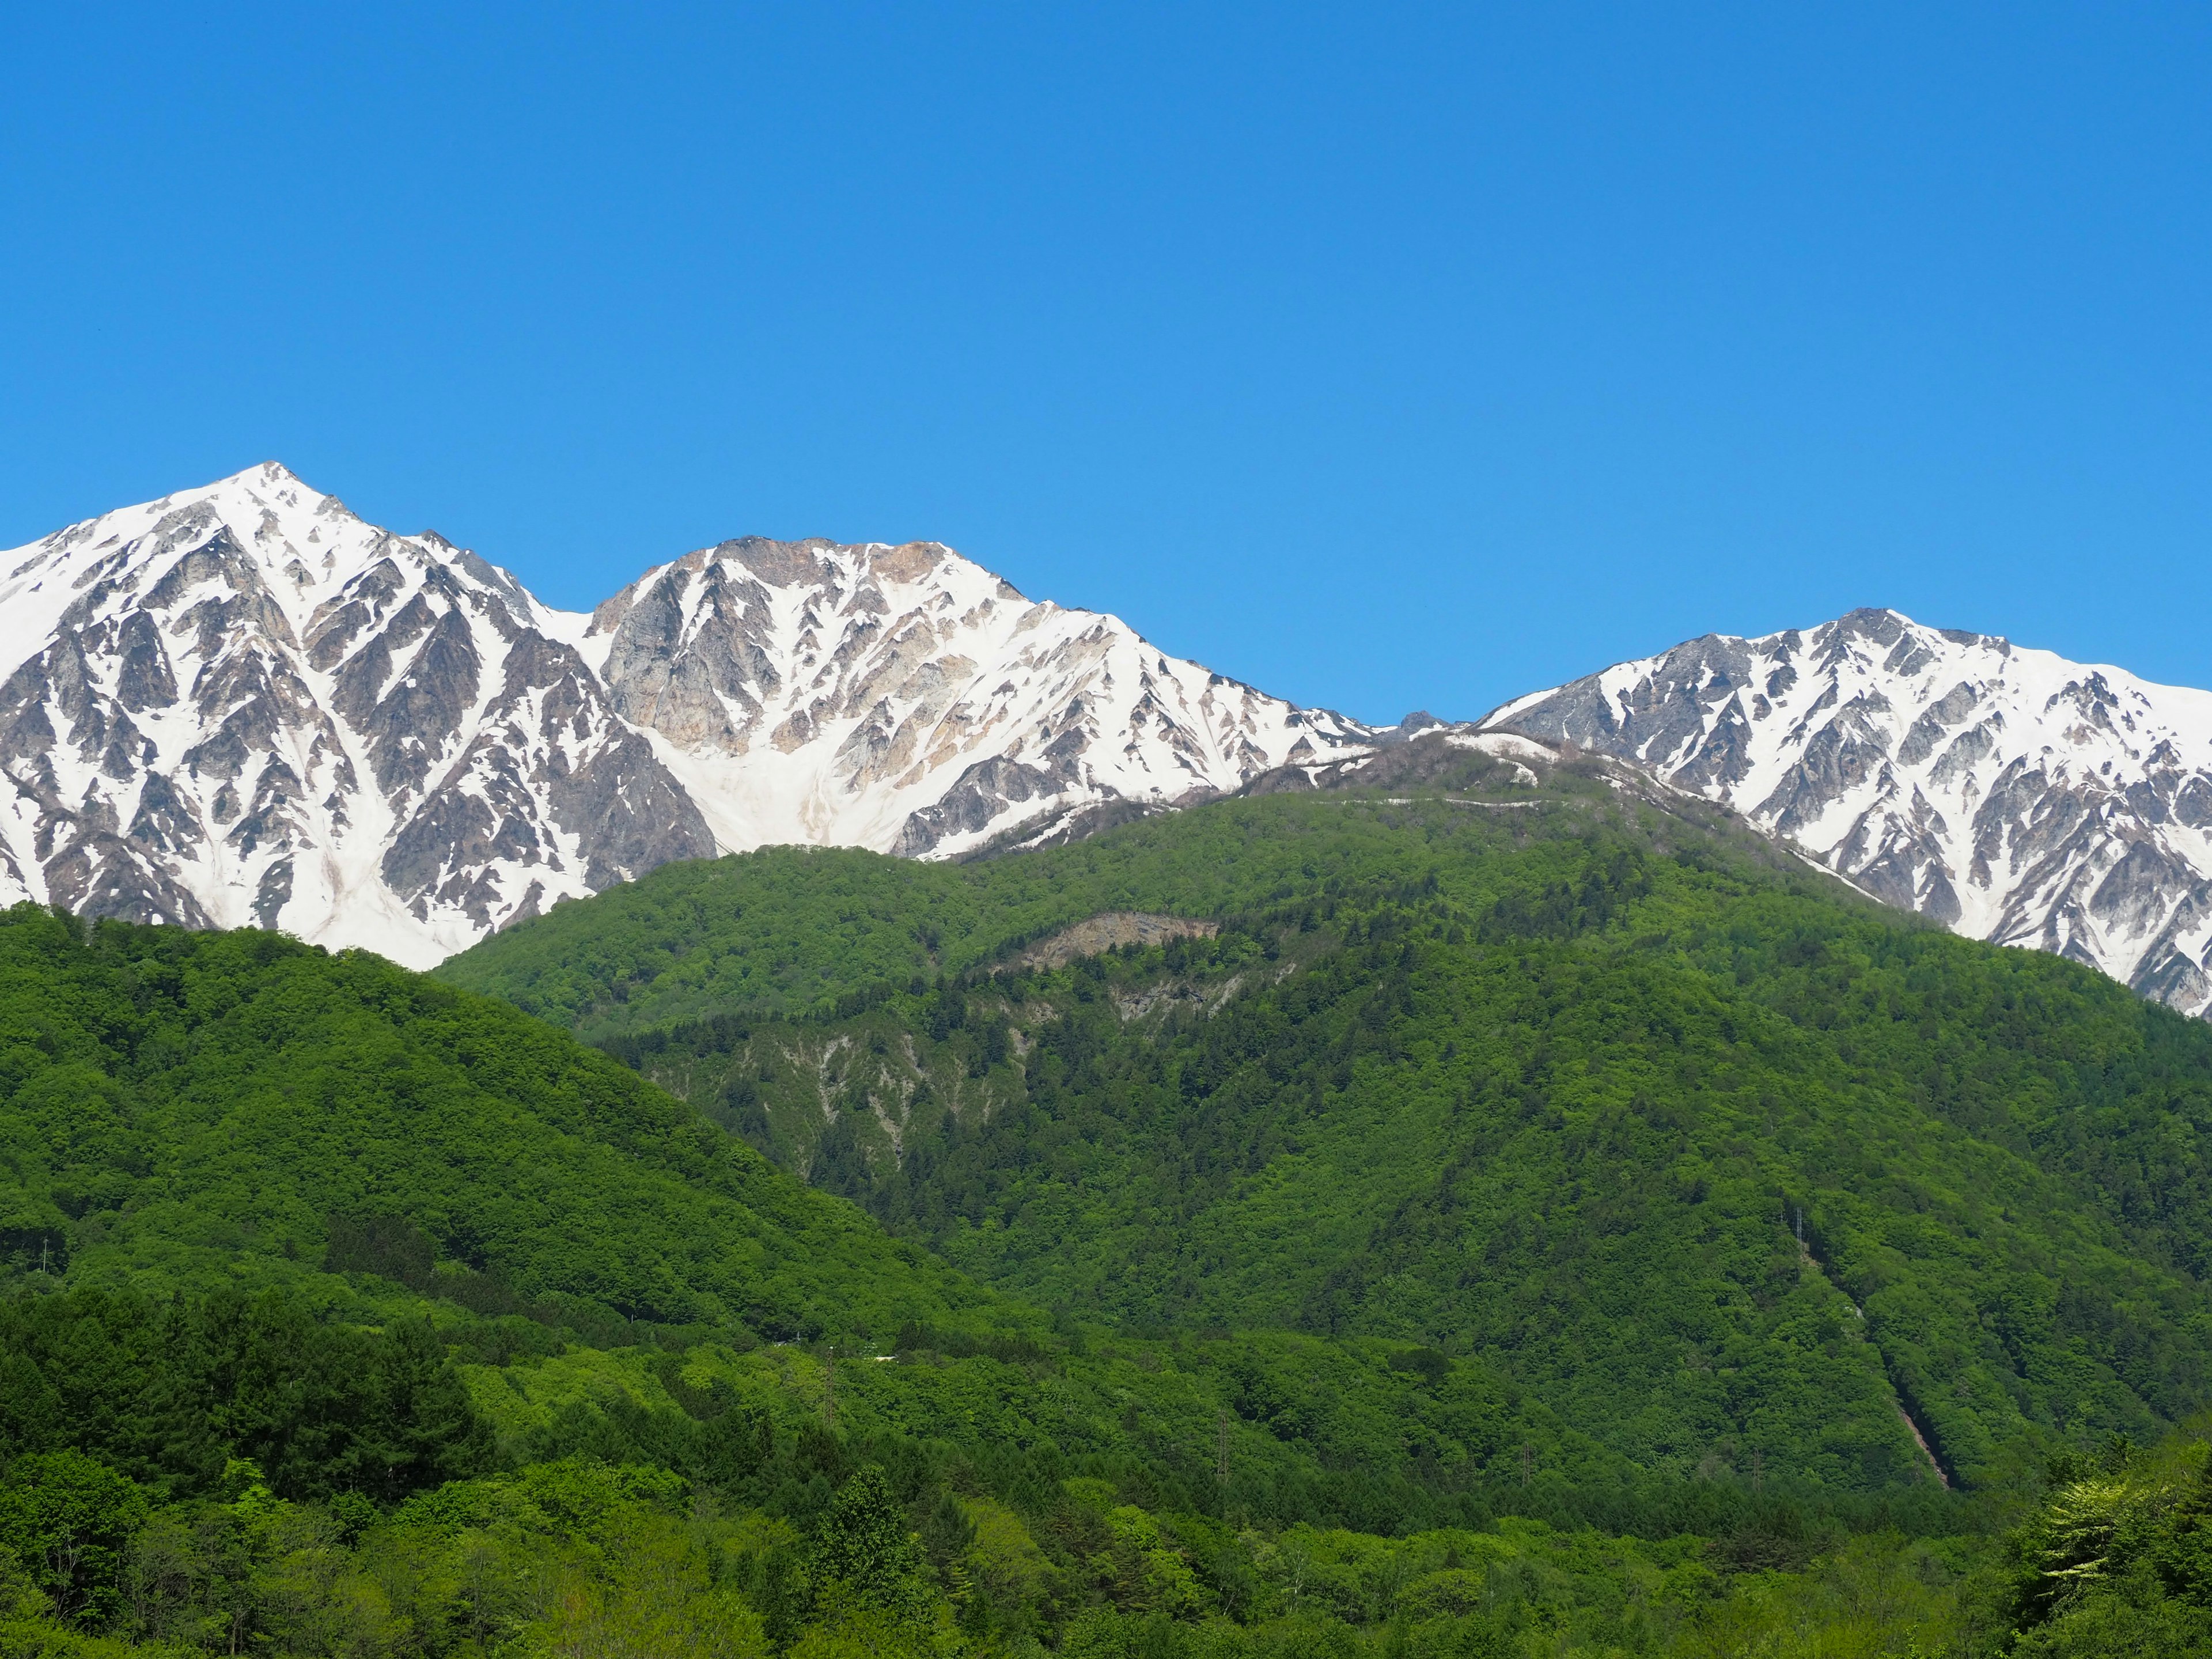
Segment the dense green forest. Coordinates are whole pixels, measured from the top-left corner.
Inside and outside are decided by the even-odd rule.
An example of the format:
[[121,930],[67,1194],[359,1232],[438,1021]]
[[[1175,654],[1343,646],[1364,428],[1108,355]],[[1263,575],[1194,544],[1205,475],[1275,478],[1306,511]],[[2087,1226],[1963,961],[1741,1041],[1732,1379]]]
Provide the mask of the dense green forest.
[[[1771,849],[1715,821],[1621,801],[1600,777],[1492,791],[1522,811],[1471,811],[1464,797],[1283,796],[1221,804],[1030,858],[929,870],[841,854],[818,891],[805,878],[818,854],[777,854],[680,868],[489,942],[446,970],[474,984],[512,986],[586,920],[624,979],[562,981],[563,1007],[616,1053],[822,1187],[843,1194],[973,1275],[1050,1309],[1130,1333],[1289,1331],[1394,1342],[1452,1386],[1538,1405],[1565,1437],[1679,1480],[1726,1471],[1862,1492],[1933,1477],[1987,1489],[2069,1444],[2156,1434],[2206,1400],[2212,1033],[2056,958],[1960,941],[1776,865]],[[1103,904],[1213,916],[1220,932],[1049,964],[1018,947]],[[823,960],[814,1003],[795,1013],[782,939],[843,928],[873,942]],[[645,1023],[688,1006],[694,985],[771,985],[708,1016]],[[945,967],[895,984],[867,975],[928,945]],[[1237,1399],[1245,1421],[1296,1416],[1257,1380]]]
[[579,1329],[618,1332],[629,1322],[677,1325],[741,1322],[769,1336],[892,1328],[908,1316],[952,1318],[988,1301],[921,1250],[891,1243],[849,1209],[784,1179],[754,1152],[606,1058],[495,1001],[459,994],[361,951],[331,955],[276,936],[80,924],[20,905],[0,925],[0,1266],[158,1291],[224,1281],[329,1292],[319,1272],[331,1237],[374,1266],[381,1224],[399,1222],[434,1239],[454,1298],[486,1310],[546,1305]]
[[[1621,815],[1620,780],[1595,763],[1559,769],[1536,786],[1528,769],[1433,743],[1410,746],[1398,763],[1416,775],[1381,780],[1419,794],[1283,793],[1216,802],[1197,811],[1157,816],[1067,847],[958,865],[916,863],[846,848],[770,848],[738,857],[668,864],[643,878],[516,925],[441,965],[434,978],[499,998],[592,1040],[714,1017],[821,1016],[924,980],[986,968],[1068,925],[1104,912],[1166,910],[1196,918],[1233,915],[1341,882],[1393,879],[1448,854],[1479,882],[1484,855],[1584,830]],[[1720,809],[1672,795],[1632,815],[1654,844],[1729,863],[1784,891],[1830,895],[1842,890],[1764,841],[1740,831]]]
[[[1187,1479],[1143,1455],[1062,1450],[1075,1369],[1054,1349],[976,1344],[915,1328],[885,1357],[801,1345],[601,1350],[549,1340],[504,1355],[450,1305],[368,1328],[325,1321],[283,1290],[167,1299],[81,1289],[14,1303],[0,1334],[10,1407],[0,1442],[0,1653],[58,1656],[256,1651],[294,1654],[935,1655],[1056,1651],[1089,1656],[1638,1654],[2196,1654],[2212,1627],[2212,1489],[2201,1434],[2061,1455],[2039,1474],[2039,1500],[1851,1514],[1722,1480],[1705,1482],[1703,1509],[1643,1538],[1526,1510],[1368,1532],[1254,1513],[1235,1468],[1225,1482]],[[1173,1345],[1093,1358],[1155,1376],[1177,1370]]]
[[2212,1035],[2063,962],[1964,943],[1861,901],[1705,807],[1643,790],[1602,764],[1528,772],[1431,744],[1358,793],[1272,794],[1146,820],[1075,846],[945,867],[788,849],[678,867],[514,929],[428,977],[275,937],[89,925],[25,906],[0,917],[0,1656],[143,1653],[414,1655],[2177,1655],[2204,1651],[2212,1605],[2203,1291]]

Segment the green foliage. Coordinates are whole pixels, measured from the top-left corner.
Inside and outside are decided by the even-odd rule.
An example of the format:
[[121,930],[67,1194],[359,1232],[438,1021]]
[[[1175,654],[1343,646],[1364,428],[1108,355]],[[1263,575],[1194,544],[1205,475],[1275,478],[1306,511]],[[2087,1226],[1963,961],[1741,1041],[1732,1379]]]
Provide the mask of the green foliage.
[[[564,1370],[566,1399],[631,1400],[640,1417],[741,1418],[766,1428],[762,1456],[725,1479],[687,1475],[648,1460],[568,1456],[427,1489],[383,1511],[285,1501],[251,1460],[232,1457],[206,1493],[167,1502],[77,1451],[19,1455],[0,1483],[0,1653],[237,1653],[1016,1654],[1248,1656],[1881,1654],[2196,1655],[2212,1623],[2212,1457],[2194,1431],[2140,1450],[2124,1440],[2053,1458],[2047,1496],[2008,1537],[1907,1538],[1784,1507],[1726,1529],[1632,1535],[1522,1517],[1384,1534],[1138,1501],[1148,1475],[1125,1458],[1054,1477],[885,1427],[904,1374],[1007,1365],[986,1355],[855,1364],[837,1433],[812,1420],[821,1372],[791,1349],[527,1357],[514,1372]],[[514,1392],[509,1370],[472,1370],[473,1389]],[[1008,1437],[996,1421],[983,1424],[979,1451]],[[1065,1399],[1074,1376],[1036,1376]]]
[[[1303,1522],[1373,1530],[1484,1523],[1503,1513],[1655,1534],[1679,1530],[1799,1537],[1829,1525],[1932,1531],[1972,1524],[1973,1505],[1921,1486],[1862,1497],[1652,1474],[1564,1428],[1538,1407],[1511,1406],[1468,1369],[1439,1396],[1416,1373],[1393,1369],[1389,1346],[1265,1332],[1197,1341],[1110,1340],[1020,1362],[921,1349],[836,1362],[836,1437],[823,1432],[827,1354],[791,1347],[569,1353],[465,1370],[479,1411],[496,1425],[504,1456],[518,1461],[578,1456],[665,1465],[695,1482],[786,1513],[816,1513],[855,1468],[874,1461],[905,1483],[927,1478],[1018,1505],[1043,1501],[1070,1478],[1103,1481],[1115,1501],[1279,1527]],[[1277,1407],[1265,1422],[1247,1421],[1233,1406],[1261,1376]],[[1523,1486],[1518,1451],[1532,1449],[1535,1478]]]
[[2117,1442],[2098,1460],[2074,1457],[2053,1460],[2054,1489],[2036,1514],[2010,1540],[2015,1567],[2014,1617],[2025,1633],[2014,1651],[2033,1656],[2141,1656],[2142,1659],[2180,1659],[2212,1650],[2212,1449],[2197,1435],[2181,1435],[2142,1453]]
[[0,1415],[0,1456],[67,1448],[84,1451],[163,1495],[215,1492],[235,1459],[248,1458],[285,1497],[320,1498],[344,1490],[381,1502],[473,1472],[490,1454],[491,1431],[475,1413],[442,1345],[422,1320],[403,1320],[381,1331],[331,1325],[316,1318],[296,1300],[270,1291],[250,1298],[234,1291],[159,1305],[135,1294],[88,1289],[0,1304],[0,1366],[9,1384]]
[[[1527,790],[1469,765],[1482,799],[1271,798],[1165,815],[1076,847],[954,868],[785,850],[671,871],[511,932],[449,969],[601,1039],[652,1081],[467,991],[264,935],[191,936],[15,911],[0,919],[0,1276],[26,1295],[0,1304],[0,1653],[392,1654],[1777,1655],[2202,1651],[2211,1574],[2203,1446],[2157,1437],[2205,1397],[2212,1036],[2063,962],[1972,945],[1870,908],[1698,809],[1647,812],[1588,777]],[[1115,909],[1210,917],[1212,935],[1080,957],[1023,948]],[[1940,1489],[1899,1410],[1916,1419],[1969,1497]],[[2034,1493],[2031,1519],[2000,1544],[1991,1519]],[[749,1152],[726,1127],[903,1237]]]
[[[922,864],[846,849],[769,848],[748,854],[664,866],[641,879],[502,931],[438,967],[436,978],[504,1000],[592,1039],[664,1030],[682,1021],[832,1016],[1004,960],[1018,946],[1103,911],[1168,911],[1196,917],[1233,914],[1347,884],[1418,883],[1431,865],[1584,823],[1610,793],[1598,781],[1565,776],[1557,799],[1528,800],[1507,823],[1464,810],[1331,795],[1231,800],[1133,823],[1073,846],[962,865]],[[1811,887],[1761,844],[1735,842],[1731,856],[1773,869],[1772,879]],[[1684,838],[1710,842],[1709,834],[1683,825]]]
[[863,1609],[879,1609],[911,1617],[925,1614],[931,1601],[921,1540],[911,1529],[907,1507],[896,1501],[880,1468],[871,1465],[845,1481],[822,1518],[808,1562],[808,1575],[817,1610],[837,1618]]
[[[448,1656],[580,1654],[755,1656],[1103,1654],[1106,1655],[1710,1654],[1754,1651],[1943,1651],[1978,1631],[1974,1545],[1929,1547],[1878,1538],[1829,1545],[1784,1569],[1734,1570],[1714,1541],[1687,1535],[1649,1542],[1520,1522],[1389,1537],[1307,1528],[1255,1530],[1114,1502],[1099,1483],[1074,1480],[1019,1509],[924,1483],[908,1492],[890,1473],[858,1473],[817,1513],[795,1520],[721,1498],[647,1468],[570,1462],[453,1485],[415,1498],[349,1540],[328,1510],[277,1499],[264,1487],[136,1512],[118,1545],[106,1611],[64,1626],[34,1592],[0,1606],[0,1652]],[[961,1522],[926,1547],[914,1520],[943,1510]]]
[[333,1243],[337,1270],[361,1268],[363,1251],[418,1232],[440,1260],[412,1287],[492,1313],[519,1308],[555,1324],[621,1331],[626,1321],[750,1327],[775,1337],[849,1328],[890,1330],[909,1316],[951,1319],[988,1303],[919,1251],[890,1244],[860,1216],[791,1182],[707,1121],[568,1037],[514,1012],[354,951],[334,956],[271,934],[93,926],[21,905],[0,916],[0,1234],[21,1285],[128,1282],[152,1292],[222,1284],[313,1285],[333,1306],[356,1299],[345,1285],[313,1276]]
[[450,1484],[415,1497],[399,1509],[395,1519],[403,1525],[426,1527],[452,1535],[502,1525],[546,1535],[571,1528],[594,1529],[628,1504],[643,1502],[669,1506],[682,1499],[687,1483],[674,1473],[647,1465],[600,1463],[576,1458],[526,1466],[517,1472]]
[[0,1547],[27,1570],[30,1585],[43,1595],[56,1616],[66,1623],[98,1626],[112,1616],[118,1602],[122,1549],[146,1511],[143,1493],[129,1480],[72,1447],[13,1458],[0,1485]]

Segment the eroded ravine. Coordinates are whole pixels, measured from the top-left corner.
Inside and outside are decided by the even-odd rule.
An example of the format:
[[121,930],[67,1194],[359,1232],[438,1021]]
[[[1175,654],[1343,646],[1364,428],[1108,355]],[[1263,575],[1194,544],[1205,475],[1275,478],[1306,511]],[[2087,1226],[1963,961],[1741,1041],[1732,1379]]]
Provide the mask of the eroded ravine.
[[[1937,1481],[1948,1491],[1953,1483],[1939,1455],[1907,1405],[1902,1391],[1897,1386],[1887,1354],[1882,1352],[1885,1376],[1889,1383],[1895,1408]],[[1826,1263],[1814,1252],[1805,1233],[1801,1211],[1796,1216],[1796,1237],[1802,1267],[1810,1267],[1835,1292],[1843,1297],[1860,1324],[1862,1340],[1875,1341],[1867,1328],[1864,1311],[1834,1278]],[[1879,1343],[1875,1344],[1878,1353],[1881,1352]]]

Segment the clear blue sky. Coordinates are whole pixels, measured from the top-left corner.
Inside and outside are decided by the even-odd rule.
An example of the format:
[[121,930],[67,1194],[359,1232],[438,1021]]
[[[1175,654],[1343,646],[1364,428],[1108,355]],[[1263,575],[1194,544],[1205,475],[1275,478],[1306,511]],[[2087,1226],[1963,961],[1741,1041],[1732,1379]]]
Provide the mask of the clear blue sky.
[[596,601],[647,564],[735,533],[947,540],[1036,596],[1116,611],[1166,647],[1296,699],[1389,719],[1418,705],[1454,715],[1705,630],[1763,631],[1875,604],[2203,686],[2212,597],[2212,11],[2201,6],[856,5],[9,7],[0,16],[0,546],[274,456],[381,523],[444,532],[568,605]]

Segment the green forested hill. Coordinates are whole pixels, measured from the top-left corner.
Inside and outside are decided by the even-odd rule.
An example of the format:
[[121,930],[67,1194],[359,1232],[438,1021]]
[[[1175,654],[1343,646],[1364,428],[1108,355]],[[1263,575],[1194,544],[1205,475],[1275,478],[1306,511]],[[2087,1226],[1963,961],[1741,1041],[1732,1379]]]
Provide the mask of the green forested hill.
[[[1820,1597],[1845,1583],[1822,1563],[1850,1524],[1972,1519],[1923,1488],[1860,1509],[1815,1504],[1780,1470],[1766,1490],[1669,1478],[1561,1418],[1486,1362],[1384,1336],[1201,1329],[1120,1335],[1069,1321],[1064,1334],[789,1176],[629,1071],[512,1010],[359,956],[332,957],[277,937],[86,925],[25,906],[0,917],[0,1653],[92,1656],[147,1652],[914,1654],[1164,1651],[1285,1654],[1372,1648],[1403,1626],[1440,1654],[1575,1630],[1649,1651],[1693,1651],[1708,1617],[1765,1628],[1785,1616],[1771,1592],[1732,1590],[1729,1563],[1793,1568]],[[1956,1624],[1956,1595],[1911,1589],[1903,1561],[1881,1553],[1866,1565],[1909,1596],[1913,1630]],[[1591,1520],[1664,1536],[1655,1544],[1590,1531]]]
[[[1393,1367],[1402,1342],[1345,1346],[1272,1336],[1070,1353],[1032,1304],[983,1288],[913,1242],[893,1238],[843,1199],[809,1188],[686,1104],[558,1030],[362,953],[331,956],[277,936],[86,924],[24,905],[0,920],[0,1291],[122,1292],[53,1335],[33,1316],[9,1328],[46,1380],[14,1389],[49,1407],[0,1407],[0,1459],[12,1431],[82,1443],[87,1424],[141,1419],[153,1426],[102,1451],[149,1480],[212,1481],[227,1443],[284,1469],[301,1407],[280,1369],[301,1342],[235,1333],[290,1328],[302,1315],[375,1326],[433,1316],[447,1345],[499,1363],[559,1352],[565,1343],[720,1344],[735,1353],[793,1339],[887,1354],[901,1345],[939,1357],[926,1370],[894,1370],[884,1421],[952,1438],[976,1456],[1102,1458],[1179,1489],[1210,1493],[1221,1412],[1258,1376],[1301,1415],[1269,1430],[1237,1421],[1230,1445],[1243,1501],[1264,1512],[1389,1526],[1395,1516],[1481,1513],[1486,1488],[1511,1484],[1521,1446],[1538,1448],[1548,1485],[1531,1500],[1577,1510],[1559,1481],[1634,1482],[1635,1465],[1473,1365],[1443,1379]],[[244,1389],[236,1430],[194,1433],[198,1451],[164,1453],[174,1395]],[[133,1353],[203,1347],[200,1329],[228,1331],[192,1382],[161,1370],[130,1383]],[[171,1330],[167,1297],[243,1297],[229,1312]],[[931,1422],[935,1396],[960,1401],[957,1425]]]
[[[1390,799],[1329,794],[1220,803],[1054,852],[943,870],[838,854],[838,878],[810,900],[803,872],[820,855],[776,853],[675,871],[490,941],[447,970],[471,984],[514,987],[560,951],[545,941],[597,934],[625,978],[563,981],[558,1005],[652,1076],[983,1279],[1127,1330],[1281,1328],[1396,1341],[1528,1391],[1562,1423],[1643,1468],[1685,1476],[1767,1471],[1837,1488],[1883,1487],[1926,1471],[1902,1405],[1951,1479],[1986,1486],[2059,1445],[2172,1422],[2206,1399],[2212,1035],[2072,964],[1959,940],[1854,899],[1696,813],[1657,811],[1587,776],[1501,790],[1496,774]],[[1054,922],[1115,908],[1220,918],[1220,936],[1029,969],[1005,952]],[[1236,1408],[1261,1425],[1279,1409],[1256,1382]],[[781,938],[849,940],[804,962]],[[745,921],[764,907],[782,919],[765,946]]]
[[482,1306],[511,1306],[547,1297],[576,1322],[739,1323],[771,1335],[895,1328],[908,1318],[956,1319],[984,1299],[914,1246],[894,1243],[845,1205],[806,1191],[684,1105],[569,1037],[496,1002],[447,988],[363,953],[328,954],[272,935],[91,925],[21,905],[0,916],[0,1257],[19,1274],[43,1266],[76,1283],[131,1283],[143,1290],[305,1284],[336,1245],[345,1266],[384,1267],[390,1241],[418,1236],[444,1260],[446,1285]]
[[[1428,750],[1442,775],[1424,775],[1422,801],[1384,802],[1336,793],[1269,796],[1152,818],[1071,846],[961,865],[923,864],[848,849],[772,848],[739,857],[666,865],[642,879],[507,929],[438,967],[435,978],[501,999],[592,1040],[700,1018],[823,1014],[857,997],[988,967],[1019,945],[1102,912],[1167,910],[1200,918],[1231,915],[1346,883],[1393,882],[1443,856],[1480,885],[1482,854],[1574,831],[1618,808],[1606,775],[1561,771],[1540,789],[1482,754]],[[1648,816],[1653,834],[1798,891],[1841,890],[1764,842],[1729,829],[1719,811],[1684,800]],[[1474,789],[1484,805],[1438,805]]]

